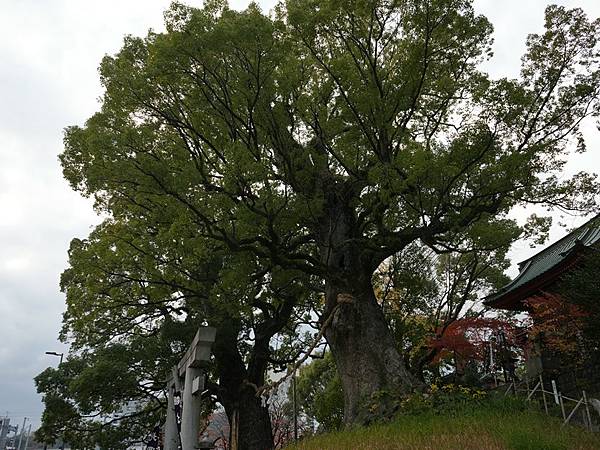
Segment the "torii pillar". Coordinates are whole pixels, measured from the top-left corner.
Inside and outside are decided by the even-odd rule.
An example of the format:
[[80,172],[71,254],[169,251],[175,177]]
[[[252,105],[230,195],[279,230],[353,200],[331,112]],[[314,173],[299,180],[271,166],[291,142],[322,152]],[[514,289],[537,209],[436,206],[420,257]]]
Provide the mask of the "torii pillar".
[[175,409],[174,396],[175,392],[181,392],[181,384],[177,366],[174,366],[172,370],[172,377],[167,382],[167,412],[166,419],[163,431],[164,433],[164,450],[178,450],[180,439]]
[[173,388],[177,388],[180,378],[185,376],[182,400],[183,407],[181,421],[181,442],[183,450],[193,450],[197,448],[200,429],[201,395],[204,388],[204,368],[210,357],[212,344],[215,339],[216,329],[211,327],[200,327],[190,346],[179,363],[174,369],[173,379],[168,386],[168,393],[169,397],[167,419],[165,426],[165,450],[177,450],[177,439],[172,434],[177,432],[173,400]]

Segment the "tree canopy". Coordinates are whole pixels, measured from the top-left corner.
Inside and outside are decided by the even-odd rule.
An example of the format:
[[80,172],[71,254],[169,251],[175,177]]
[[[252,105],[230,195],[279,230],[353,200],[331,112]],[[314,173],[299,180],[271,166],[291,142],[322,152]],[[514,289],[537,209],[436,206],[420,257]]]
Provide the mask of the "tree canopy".
[[[146,38],[127,37],[118,55],[105,57],[99,70],[105,89],[101,109],[82,126],[67,127],[61,161],[65,176],[76,190],[95,199],[96,207],[124,227],[144,228],[144,236],[160,235],[161,242],[150,242],[161,254],[163,246],[202,241],[219,248],[225,258],[312,277],[325,288],[324,321],[332,317],[325,334],[340,373],[344,393],[346,422],[356,421],[360,400],[390,386],[405,392],[421,385],[407,370],[373,292],[372,274],[383,261],[418,241],[439,252],[489,248],[491,237],[510,243],[525,230],[506,216],[513,206],[535,203],[575,210],[592,208],[599,188],[592,174],[580,173],[571,178],[560,177],[571,142],[581,151],[586,147],[578,127],[583,119],[599,115],[600,63],[598,51],[599,21],[590,22],[581,10],[548,6],[543,34],[529,36],[519,79],[492,79],[478,67],[491,54],[492,26],[486,18],[476,14],[469,0],[324,0],[299,0],[281,5],[268,17],[254,3],[242,12],[230,10],[223,1],[208,1],[201,10],[176,4],[166,13],[166,33],[150,32]],[[239,308],[234,298],[221,297],[223,305]],[[532,220],[533,229],[547,224],[542,220]],[[193,269],[180,273],[193,279]],[[223,279],[235,283],[242,275]],[[235,264],[245,275],[244,264]]]

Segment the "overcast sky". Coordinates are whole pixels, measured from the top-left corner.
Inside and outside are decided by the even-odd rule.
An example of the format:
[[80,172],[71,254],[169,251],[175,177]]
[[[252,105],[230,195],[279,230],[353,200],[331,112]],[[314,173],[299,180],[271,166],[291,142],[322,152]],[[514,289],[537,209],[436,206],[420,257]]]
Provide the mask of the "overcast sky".
[[[96,69],[103,55],[116,53],[125,34],[145,35],[148,29],[162,30],[162,13],[169,6],[170,0],[0,0],[0,415],[8,414],[14,422],[22,423],[24,415],[33,419],[34,425],[39,424],[42,406],[31,379],[48,366],[58,364],[58,358],[45,355],[45,351],[67,351],[57,340],[65,301],[58,287],[59,275],[66,266],[66,253],[69,242],[74,236],[85,237],[98,221],[89,202],[72,192],[62,178],[57,156],[62,151],[62,130],[65,126],[83,123],[98,107],[98,97],[102,94]],[[477,0],[475,4],[478,11],[489,17],[495,27],[495,57],[485,68],[494,76],[517,76],[526,34],[541,30],[544,8],[549,2],[542,0]],[[598,132],[591,123],[585,126],[590,153],[570,160],[570,170],[588,169],[597,172],[600,168]],[[557,2],[570,7],[582,7],[593,18],[600,16],[600,2],[596,0],[574,0]],[[515,260],[527,257],[534,251],[521,242],[514,250]],[[565,218],[570,227],[582,222],[580,218]],[[274,0],[262,0],[261,4],[265,10],[273,6]],[[248,1],[229,2],[235,8],[245,7]],[[560,237],[565,230],[554,229],[553,239]],[[189,0],[185,3],[198,6],[201,2]]]

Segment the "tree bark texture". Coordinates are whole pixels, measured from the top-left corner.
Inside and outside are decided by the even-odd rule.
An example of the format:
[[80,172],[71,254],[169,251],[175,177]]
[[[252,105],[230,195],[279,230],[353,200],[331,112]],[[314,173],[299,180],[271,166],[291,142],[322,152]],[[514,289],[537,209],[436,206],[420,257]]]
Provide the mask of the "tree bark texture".
[[253,384],[259,386],[263,384],[264,373],[251,374],[247,370],[242,357],[237,347],[238,328],[234,319],[228,323],[223,323],[217,329],[217,334],[213,348],[219,379],[219,386],[218,399],[224,406],[230,425],[234,423],[234,417],[237,416],[237,426],[231,426],[230,431],[237,429],[237,437],[230,436],[230,442],[237,441],[237,450],[269,450],[273,448],[273,440],[271,424],[268,408],[262,405],[261,398],[257,397]]
[[371,286],[362,291],[342,292],[331,285],[328,289],[327,296],[341,305],[335,312],[333,319],[325,334],[334,356],[344,391],[344,420],[347,425],[355,423],[359,420],[358,414],[363,403],[369,400],[375,392],[383,390],[395,393],[405,393],[412,392],[420,386],[418,380],[408,371],[373,293]]
[[326,213],[321,225],[320,236],[321,262],[328,267],[326,294],[326,310],[324,321],[333,312],[334,316],[324,334],[333,354],[341,380],[344,393],[344,420],[347,425],[355,423],[359,420],[358,414],[363,403],[370,400],[375,392],[385,390],[391,393],[406,393],[416,390],[421,384],[408,370],[373,292],[372,275],[377,263],[364,247],[356,244],[361,238],[353,209],[346,198],[352,197],[332,188],[328,194]]

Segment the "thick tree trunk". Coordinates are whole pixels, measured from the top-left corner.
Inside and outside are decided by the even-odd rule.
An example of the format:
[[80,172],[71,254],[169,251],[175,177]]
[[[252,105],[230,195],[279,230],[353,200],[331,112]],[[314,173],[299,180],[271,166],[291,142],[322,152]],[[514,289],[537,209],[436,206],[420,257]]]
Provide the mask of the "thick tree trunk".
[[407,369],[374,295],[370,283],[362,289],[342,290],[333,286],[329,286],[327,294],[329,302],[341,304],[334,314],[333,319],[325,334],[334,356],[341,379],[344,393],[344,420],[347,425],[355,423],[359,420],[358,414],[363,403],[369,401],[375,392],[384,390],[393,393],[407,393],[415,390],[422,385]]
[[[271,425],[269,413],[267,408],[261,405],[261,399],[256,397],[254,389],[248,386],[244,389],[242,389],[236,401],[226,405],[226,411],[230,425],[231,430],[230,443],[237,439],[237,450],[269,450],[273,449],[273,441]],[[233,435],[237,428],[237,436]]]
[[[273,440],[270,417],[267,407],[263,406],[260,398],[256,396],[256,390],[250,383],[262,386],[264,373],[259,373],[254,377],[249,375],[244,362],[237,347],[238,327],[235,320],[222,323],[217,329],[217,333],[213,349],[219,380],[219,387],[218,398],[225,408],[230,424],[230,442],[237,441],[237,450],[269,450],[273,448]],[[237,436],[231,435],[237,431]]]
[[345,402],[345,424],[351,424],[359,421],[358,413],[363,402],[369,401],[375,392],[384,390],[393,393],[408,393],[422,386],[420,382],[408,371],[386,322],[382,310],[375,297],[372,284],[372,274],[378,262],[369,249],[363,247],[365,242],[351,202],[358,194],[352,190],[356,187],[334,183],[326,188],[326,207],[320,225],[319,237],[321,262],[327,267],[326,318],[334,311],[334,317],[325,332],[325,336],[331,348],[341,378]]

